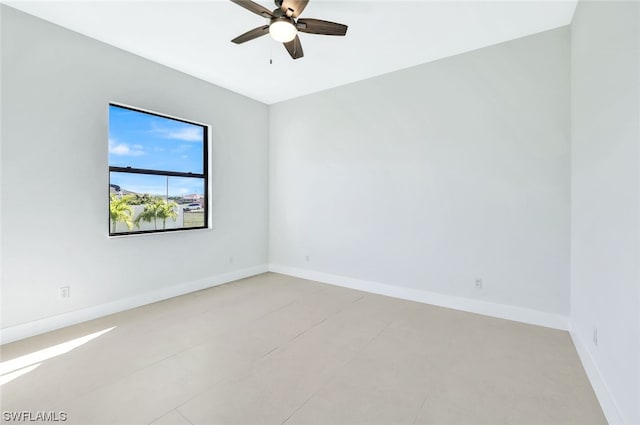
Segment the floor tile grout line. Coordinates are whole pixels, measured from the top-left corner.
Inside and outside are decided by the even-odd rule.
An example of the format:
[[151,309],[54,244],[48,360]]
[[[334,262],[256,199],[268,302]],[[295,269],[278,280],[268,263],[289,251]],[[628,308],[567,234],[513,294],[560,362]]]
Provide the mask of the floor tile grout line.
[[157,421],[175,409],[171,409],[169,410],[164,412],[149,422],[148,421],[148,425],[152,425]]
[[412,423],[412,425],[415,425],[419,416],[423,409],[426,403],[428,396],[425,396],[422,403],[418,409],[417,410],[416,414]]
[[[258,367],[260,362],[264,361],[264,359],[271,355],[279,349],[283,348],[300,335],[322,323],[328,319],[327,317],[314,324],[308,329],[303,331],[288,341],[270,350],[254,360],[249,368],[249,371],[245,375],[237,377],[224,379],[219,380],[209,385],[201,391],[186,400],[174,408],[177,410],[209,390],[214,386],[222,382],[236,382],[245,379]],[[274,312],[279,311],[290,305],[298,302],[300,298],[296,298],[296,299],[260,317],[261,318],[266,316]],[[250,323],[259,319],[257,318],[246,323]],[[200,344],[193,347],[196,347],[204,344]]]
[[333,315],[330,315],[325,317],[299,333],[285,343],[285,345],[290,343],[306,333],[314,329],[319,326],[323,323],[327,321]]
[[262,356],[263,358],[270,354],[274,352],[279,348],[283,348],[301,336],[310,331],[314,329],[331,318],[345,311],[352,305],[356,303],[365,297],[365,295],[363,295],[350,303],[350,304],[329,314],[325,317],[317,322],[313,324],[279,346],[273,349],[266,353]]
[[[360,301],[366,297],[366,294],[361,296],[353,301],[348,305],[340,309],[329,315],[323,319],[304,330],[283,344],[279,347],[277,347],[264,355],[263,357],[274,352],[279,348],[283,348],[304,334],[314,329],[319,326],[323,323],[336,316],[343,312],[347,311],[350,307]],[[391,325],[394,321],[391,321],[385,325],[381,331],[382,331]],[[364,345],[366,346],[372,341],[370,340]],[[378,336],[376,335],[374,338]]]
[[[156,361],[145,366],[135,370],[119,379],[115,381],[110,382],[109,384],[117,383],[128,376],[139,372],[147,369],[171,358],[175,357],[192,349],[200,347],[209,343],[210,342],[206,341],[198,344],[193,344],[186,347]],[[250,320],[245,323],[248,324],[263,318],[273,313],[281,310],[297,302],[299,299],[298,297],[290,302],[275,309],[263,315],[256,318]],[[263,354],[263,357],[271,353],[270,352]],[[105,385],[98,386],[94,390],[100,388]],[[275,351],[278,347],[271,351]]]
[[231,377],[220,379],[212,383],[204,388],[181,403],[177,405],[174,409],[178,410],[179,409],[198,397],[210,390],[216,385],[223,383],[233,383],[241,381],[245,379],[252,373],[255,368],[256,364],[255,364],[259,359],[250,366],[250,371],[245,374],[241,376],[235,377]]
[[78,395],[70,396],[63,400],[59,404],[61,405],[74,399],[85,395],[93,393],[107,386],[118,384],[134,374],[141,372],[150,368],[162,362],[185,352],[189,350],[200,346],[207,343],[202,344],[194,345],[178,351],[161,359],[151,363],[143,367],[134,370],[128,373],[94,387],[87,391],[85,391]]
[[[127,373],[119,376],[112,380],[109,380],[94,387],[87,391],[84,391],[81,395],[92,393],[101,389],[106,386],[116,384],[135,374],[155,366],[160,363],[190,350],[207,344],[207,341],[196,344],[192,344],[170,354],[155,361],[130,371]],[[292,301],[267,313],[264,315],[248,321],[247,324],[264,317],[276,311],[278,311],[298,301],[298,297]],[[78,395],[69,396],[58,403],[62,405],[70,400],[78,397]]]
[[314,397],[326,382],[322,382],[318,387],[306,400],[302,402],[300,406],[293,411],[280,425],[283,425],[290,419],[300,410]]
[[[283,425],[301,409],[314,397],[318,394],[321,389],[336,376],[338,372],[353,360],[353,358],[350,358],[337,367],[334,372],[329,374],[323,381],[319,383],[317,387],[308,398],[283,421],[280,425]],[[354,354],[354,358],[359,351],[358,349]]]
[[111,380],[108,380],[79,394],[70,395],[56,404],[63,405],[72,400],[85,395],[93,393],[107,386],[118,384],[133,375],[148,369],[164,361],[204,344],[192,345],[186,348],[177,351],[167,356],[141,367],[128,372],[125,374],[118,376]]
[[257,360],[261,360],[268,356],[272,353],[279,349],[280,347],[281,346],[276,346],[276,347],[261,355],[259,359]]
[[[301,409],[315,396],[316,396],[323,387],[325,385],[332,380],[337,376],[338,372],[353,361],[357,356],[360,353],[376,338],[383,332],[388,328],[393,321],[391,321],[383,326],[377,334],[373,336],[370,340],[359,349],[354,352],[352,356],[341,365],[335,369],[333,373],[329,374],[326,379],[321,382],[313,393],[296,409],[279,425],[283,425]],[[365,297],[363,296],[355,301],[358,301]]]
[[148,423],[148,425],[152,425],[156,422],[164,417],[174,411],[184,418],[189,424],[193,425],[191,421],[187,418],[176,408],[171,408],[170,410],[166,411],[152,420],[152,421]]
[[356,350],[353,357],[346,362],[345,363],[345,364],[341,366],[341,368],[348,365],[350,363],[357,357],[357,355],[365,351],[369,345],[385,331],[389,328],[393,321],[390,321],[390,322],[383,326],[382,327],[370,340],[366,342],[363,346]]
[[189,424],[194,425],[192,421],[187,417],[176,407],[174,410],[188,422]]
[[366,295],[363,295],[353,301],[352,302],[351,304],[355,304],[365,298]]
[[[269,311],[262,315],[256,318],[252,319],[247,323],[250,323],[262,319],[272,314],[282,310],[292,305],[300,302],[304,298],[305,294],[298,294],[294,299],[287,303],[270,311]],[[312,291],[311,294],[324,290],[324,288],[319,288]],[[295,284],[287,284],[287,286],[295,286]]]
[[[118,384],[134,374],[141,372],[159,364],[160,363],[193,349],[200,347],[209,343],[207,341],[197,344],[193,344],[146,365],[131,371],[112,380],[109,380],[92,388],[88,391],[84,391],[80,396],[96,392],[106,386]],[[290,305],[298,301],[298,298],[290,302],[262,316],[248,321],[247,324],[251,323],[272,313],[281,310]],[[63,405],[67,402],[78,397],[78,395],[73,395],[61,400],[58,404]],[[216,383],[214,383],[205,390],[209,389]],[[271,353],[266,353],[265,356],[269,354]],[[199,395],[203,392],[201,392],[196,395]]]
[[284,309],[298,302],[300,298],[297,298],[283,305],[265,313],[265,314],[250,320],[248,323],[251,323],[259,320],[271,315]]
[[[96,392],[104,387],[116,384],[123,381],[131,376],[155,366],[167,360],[178,356],[188,351],[202,346],[209,343],[205,341],[197,344],[192,344],[170,354],[144,366],[135,369],[125,374],[103,383],[84,392],[82,395]],[[250,367],[253,371],[258,365],[257,363],[280,348],[283,348],[299,337],[311,330],[317,327],[331,318],[347,310],[353,305],[365,298],[366,294],[352,301],[351,303],[335,311],[286,342],[280,346],[276,347],[262,356]],[[275,312],[283,309],[299,301],[302,297],[298,297],[292,301],[260,317],[261,318]],[[178,406],[182,406],[223,380],[212,383],[203,390],[194,395],[186,401]],[[391,321],[381,329],[379,333],[366,343],[359,352],[367,346],[394,321]],[[70,396],[59,403],[61,405],[78,396]],[[245,323],[252,323],[260,318],[255,318]],[[231,381],[238,381],[247,377],[243,376]],[[340,368],[344,367],[352,358],[343,365]]]
[[[305,333],[315,328],[325,322],[329,319],[346,310],[354,304],[365,298],[366,295],[362,295],[343,308],[339,309],[311,326],[283,344],[266,353],[254,362],[250,368],[253,372],[258,365],[257,363],[264,360],[268,356],[279,350],[279,348],[283,348]],[[335,376],[335,374],[331,374],[327,379],[320,383],[317,388],[306,401],[302,403],[299,408],[294,411],[285,421],[287,420],[308,402],[322,387],[327,382]],[[213,383],[205,389],[197,394],[194,395],[176,407],[174,408],[177,410],[199,396],[208,391],[216,384],[226,380],[222,380]],[[349,359],[339,366],[336,370],[340,370],[353,359]],[[245,376],[234,379],[227,379],[226,381],[236,382],[246,378]],[[364,345],[367,345],[381,332],[389,325],[383,326],[383,329]],[[273,311],[281,310],[281,309],[298,301],[298,298],[285,306]],[[359,349],[354,355],[358,353]]]
[[[345,311],[355,303],[365,298],[366,294],[353,301],[347,306],[338,310],[311,326],[283,344],[266,353],[251,366],[252,372],[258,366],[256,362],[264,360],[267,356],[271,355],[279,349],[285,347],[297,338],[320,325],[328,320],[332,317],[337,315]],[[336,368],[336,371],[321,382],[313,393],[290,415],[284,420],[287,421],[312,398],[319,392],[322,387],[334,377],[336,373],[352,361],[352,357]],[[175,408],[177,410],[196,398],[208,391],[215,385],[224,381],[236,382],[246,378],[248,375],[242,377],[231,379],[224,379],[212,384],[202,391],[186,400]],[[375,335],[360,349],[355,351],[353,358],[364,349],[387,328],[394,322],[393,320],[382,327],[379,332]],[[293,304],[297,299],[286,305]]]

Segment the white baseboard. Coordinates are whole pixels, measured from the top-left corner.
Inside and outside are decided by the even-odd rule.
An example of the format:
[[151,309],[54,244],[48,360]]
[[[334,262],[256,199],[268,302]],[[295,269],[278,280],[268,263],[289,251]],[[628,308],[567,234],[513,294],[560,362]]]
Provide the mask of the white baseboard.
[[204,289],[267,272],[268,265],[260,265],[214,276],[159,289],[154,291],[128,298],[53,316],[1,329],[0,334],[0,343],[4,344],[76,324],[126,310]]
[[408,300],[420,302],[473,313],[546,327],[562,330],[569,330],[568,317],[557,314],[519,307],[488,302],[415,289],[347,277],[275,264],[269,264],[269,271],[362,291]]
[[596,362],[584,342],[572,328],[570,334],[588,378],[594,391],[609,425],[623,425],[626,423],[621,412],[604,379]]

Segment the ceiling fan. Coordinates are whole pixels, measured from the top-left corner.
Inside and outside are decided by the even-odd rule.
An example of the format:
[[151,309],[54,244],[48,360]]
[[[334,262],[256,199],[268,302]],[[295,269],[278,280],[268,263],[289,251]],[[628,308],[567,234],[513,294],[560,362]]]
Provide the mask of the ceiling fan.
[[272,11],[250,0],[231,0],[231,1],[260,16],[269,19],[269,24],[255,28],[231,40],[233,43],[240,44],[268,34],[277,41],[282,42],[288,52],[293,59],[303,58],[303,49],[298,35],[298,31],[306,33],[339,36],[345,36],[348,27],[342,24],[316,19],[297,19],[306,6],[309,0],[274,0],[277,8]]

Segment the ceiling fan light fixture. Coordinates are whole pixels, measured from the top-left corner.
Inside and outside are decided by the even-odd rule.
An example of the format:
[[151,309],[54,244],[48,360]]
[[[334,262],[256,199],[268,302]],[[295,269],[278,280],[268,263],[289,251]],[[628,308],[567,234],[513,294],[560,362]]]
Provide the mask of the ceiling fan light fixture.
[[304,33],[337,36],[345,36],[348,29],[347,25],[318,19],[298,18],[310,0],[275,0],[277,8],[272,11],[251,0],[229,0],[232,2],[263,18],[269,18],[269,23],[250,30],[230,41],[236,44],[241,44],[266,35],[270,33],[273,39],[282,43],[292,59],[301,59],[304,55],[302,46],[298,32]]
[[297,33],[297,29],[291,20],[285,17],[281,18],[273,19],[269,27],[269,33],[273,39],[279,42],[286,43],[291,41],[296,38]]

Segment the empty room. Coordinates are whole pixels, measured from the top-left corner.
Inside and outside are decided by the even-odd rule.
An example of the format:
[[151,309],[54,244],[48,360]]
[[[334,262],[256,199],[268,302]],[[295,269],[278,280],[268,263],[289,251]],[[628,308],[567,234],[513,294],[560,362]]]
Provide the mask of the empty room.
[[640,2],[609,0],[399,1],[381,0],[33,1],[0,1],[0,411],[2,424],[47,423],[118,425],[301,424],[431,424],[640,425]]

